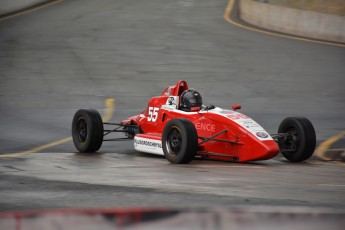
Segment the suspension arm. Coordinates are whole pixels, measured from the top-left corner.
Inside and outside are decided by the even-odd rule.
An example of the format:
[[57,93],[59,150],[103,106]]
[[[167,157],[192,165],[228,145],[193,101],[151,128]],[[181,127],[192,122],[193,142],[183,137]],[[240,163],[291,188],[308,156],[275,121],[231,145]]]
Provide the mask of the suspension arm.
[[227,130],[223,130],[215,134],[210,137],[206,137],[200,136],[198,138],[203,140],[197,145],[199,145],[203,144],[209,141],[215,141],[228,143],[232,144],[236,144],[241,145],[245,143],[238,142],[237,138],[236,140],[230,140],[218,139],[214,137],[220,136],[219,135],[224,133],[228,131]]

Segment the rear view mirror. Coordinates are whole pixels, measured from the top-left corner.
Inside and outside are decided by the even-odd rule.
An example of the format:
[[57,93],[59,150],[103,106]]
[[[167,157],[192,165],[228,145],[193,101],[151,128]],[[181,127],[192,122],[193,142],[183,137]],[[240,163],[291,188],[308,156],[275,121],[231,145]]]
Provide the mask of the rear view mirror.
[[233,110],[235,111],[241,109],[241,105],[237,104],[233,104],[232,107]]

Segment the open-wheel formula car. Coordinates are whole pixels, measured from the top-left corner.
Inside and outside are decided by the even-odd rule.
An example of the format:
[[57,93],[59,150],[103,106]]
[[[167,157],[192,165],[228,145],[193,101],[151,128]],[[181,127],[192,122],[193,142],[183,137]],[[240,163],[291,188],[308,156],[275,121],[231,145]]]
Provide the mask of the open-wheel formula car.
[[[172,163],[188,163],[195,157],[207,159],[241,162],[265,160],[275,157],[280,151],[287,160],[294,162],[301,162],[311,157],[315,149],[316,139],[314,127],[308,119],[303,117],[288,117],[281,122],[277,134],[270,134],[251,118],[235,110],[241,109],[241,105],[233,105],[231,110],[223,109],[210,105],[205,107],[202,103],[202,98],[198,91],[188,88],[187,81],[181,80],[174,86],[167,87],[160,96],[151,97],[145,110],[139,114],[124,120],[119,123],[104,123],[99,113],[94,110],[81,109],[75,113],[72,124],[72,134],[75,147],[81,152],[96,152],[101,146],[103,141],[110,141],[119,139],[105,139],[110,133],[122,132],[126,135],[123,139],[134,139],[134,148],[138,151],[162,155]],[[112,127],[107,129],[103,127]]]

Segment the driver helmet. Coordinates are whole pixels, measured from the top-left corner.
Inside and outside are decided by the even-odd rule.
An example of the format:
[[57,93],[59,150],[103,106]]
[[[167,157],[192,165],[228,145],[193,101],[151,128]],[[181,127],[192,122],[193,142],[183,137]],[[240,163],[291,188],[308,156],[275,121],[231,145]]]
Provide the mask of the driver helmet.
[[202,98],[200,94],[197,90],[193,89],[187,89],[189,90],[185,90],[181,95],[180,105],[180,109],[186,111],[191,111],[192,106],[193,107],[197,107],[201,108],[202,106]]

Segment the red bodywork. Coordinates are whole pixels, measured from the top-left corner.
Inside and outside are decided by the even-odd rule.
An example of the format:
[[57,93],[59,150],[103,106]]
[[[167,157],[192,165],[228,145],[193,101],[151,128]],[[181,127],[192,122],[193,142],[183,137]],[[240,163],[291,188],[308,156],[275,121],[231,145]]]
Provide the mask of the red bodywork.
[[[179,102],[179,97],[184,90],[188,89],[188,85],[186,81],[181,80],[174,86],[167,87],[163,92],[162,95],[151,98],[145,111],[135,116],[129,118],[121,122],[123,124],[135,124],[140,127],[141,133],[135,134],[135,145],[143,143],[136,140],[143,140],[148,141],[151,148],[156,148],[155,150],[135,148],[136,150],[160,154],[161,142],[163,129],[168,121],[175,118],[185,118],[191,121],[195,125],[199,139],[198,140],[199,144],[198,149],[197,156],[209,159],[243,162],[249,161],[270,159],[278,154],[279,148],[277,144],[265,130],[253,120],[247,116],[232,110],[226,110],[219,108],[208,110],[200,110],[200,108],[196,108],[191,112],[185,112],[178,109]],[[234,109],[240,108],[236,105]]]

